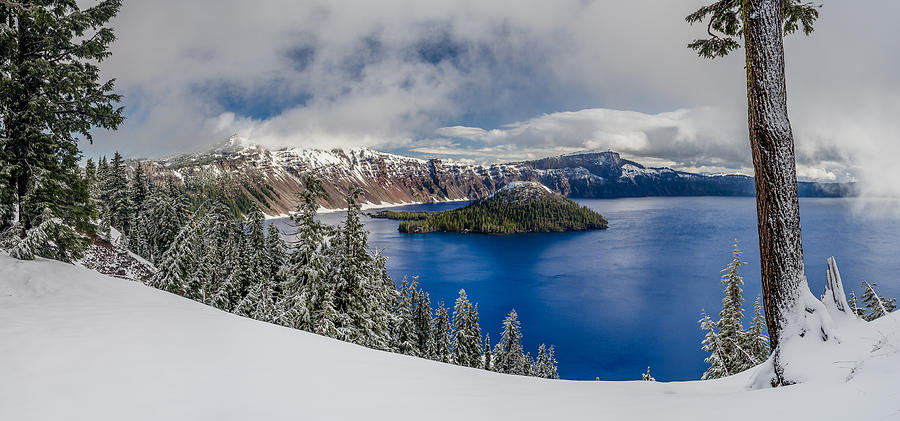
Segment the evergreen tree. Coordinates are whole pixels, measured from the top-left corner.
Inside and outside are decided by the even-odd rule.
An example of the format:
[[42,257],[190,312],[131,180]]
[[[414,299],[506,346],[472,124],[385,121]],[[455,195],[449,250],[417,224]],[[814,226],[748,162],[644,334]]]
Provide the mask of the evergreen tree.
[[645,381],[656,381],[656,380],[650,373],[650,368],[648,365],[646,373],[643,373],[642,376],[642,380]]
[[97,168],[94,160],[89,158],[86,163],[85,168],[85,182],[90,193],[92,197],[96,198],[95,193],[97,186]]
[[[103,26],[120,10],[122,0],[104,0],[82,11],[74,1],[64,0],[4,2],[0,10],[0,87],[0,182],[0,232],[14,228],[20,239],[27,239],[32,228],[51,220],[56,229],[44,231],[47,242],[59,245],[63,242],[82,250],[87,241],[71,241],[76,230],[93,233],[90,209],[83,206],[86,201],[84,183],[78,168],[79,155],[78,137],[92,141],[91,130],[95,126],[114,130],[122,121],[121,108],[113,107],[121,99],[114,93],[112,81],[101,83],[98,63],[109,55],[108,47],[114,39],[112,30]],[[44,209],[49,209],[50,218],[44,216]]]
[[896,299],[880,297],[875,291],[874,287],[877,286],[877,283],[870,283],[863,280],[862,284],[864,288],[863,302],[868,310],[868,313],[862,316],[864,320],[871,321],[879,318],[892,312],[896,307]]
[[702,330],[707,331],[702,342],[702,349],[710,354],[704,361],[710,365],[701,377],[701,380],[714,379],[728,376],[732,374],[728,369],[723,353],[723,348],[720,344],[720,342],[716,328],[716,323],[712,321],[708,315],[704,311],[703,316],[699,322]]
[[[421,289],[415,292],[415,299],[413,315],[413,320],[415,328],[415,338],[419,356],[425,357],[429,357],[431,349],[432,335],[432,312],[429,294]],[[414,278],[413,284],[417,283],[417,278]]]
[[194,237],[193,224],[189,222],[183,226],[168,249],[161,257],[158,270],[149,281],[150,286],[179,295],[186,295],[188,286],[188,282],[191,278],[194,261],[193,241]]
[[432,356],[435,360],[447,363],[451,362],[451,346],[452,330],[450,320],[449,312],[442,300],[435,311],[434,336]]
[[266,244],[266,250],[269,267],[267,273],[268,277],[271,281],[276,301],[280,299],[283,292],[283,288],[286,281],[286,276],[283,269],[288,257],[286,253],[287,246],[285,242],[282,238],[281,233],[276,225],[273,223],[267,227]]
[[813,30],[813,24],[818,17],[818,6],[804,0],[716,0],[685,17],[689,23],[706,23],[708,38],[697,40],[687,45],[702,57],[710,58],[721,57],[740,47],[739,36],[744,40],[749,136],[753,158],[758,216],[761,274],[763,284],[765,313],[770,334],[776,380],[773,384],[790,384],[793,380],[784,378],[784,368],[780,362],[778,343],[786,321],[795,320],[803,325],[790,327],[790,331],[820,331],[823,341],[831,335],[822,329],[821,315],[794,315],[790,313],[804,310],[798,301],[807,287],[802,246],[794,142],[787,107],[783,37],[800,29],[808,36]]
[[768,338],[764,333],[766,329],[765,319],[762,313],[761,297],[758,295],[754,305],[754,316],[749,330],[746,334],[746,344],[743,348],[747,350],[753,357],[752,363],[754,366],[766,361],[769,355],[769,347]]
[[324,196],[320,181],[307,176],[304,180],[305,189],[302,194],[303,200],[298,207],[297,212],[290,217],[291,224],[295,230],[293,235],[295,239],[287,264],[287,277],[283,296],[279,302],[283,319],[282,324],[313,332],[318,332],[318,323],[322,320],[323,304],[326,294],[331,285],[327,284],[327,269],[330,265],[326,251],[328,247],[329,228],[315,218],[319,207],[317,200]]
[[859,307],[858,299],[855,295],[855,293],[851,291],[848,299],[848,303],[851,309],[851,313],[857,315],[855,316],[861,317],[865,314],[865,310]]
[[538,350],[538,354],[533,367],[531,371],[533,376],[541,378],[547,378],[549,370],[548,366],[547,353],[547,349],[545,344],[541,344]]
[[550,345],[546,358],[547,370],[546,374],[548,379],[559,379],[558,368],[558,362],[555,356],[555,345]]
[[510,374],[523,375],[527,374],[524,369],[526,361],[521,342],[522,336],[520,323],[516,311],[513,309],[505,319],[503,323],[503,330],[500,340],[495,347],[493,355],[494,355],[493,369],[498,372]]
[[483,368],[488,371],[492,370],[492,353],[491,349],[490,336],[488,332],[485,336],[484,353],[484,364]]
[[127,178],[125,165],[122,156],[116,151],[113,158],[110,163],[106,183],[109,199],[108,203],[111,217],[110,221],[112,226],[117,228],[126,234],[130,232],[130,228],[128,225],[131,219],[130,214],[132,207],[129,195]]
[[394,333],[395,339],[394,346],[398,353],[416,356],[420,355],[416,342],[416,328],[414,319],[415,279],[411,288],[406,277],[401,282],[400,296],[397,301],[396,322]]
[[465,290],[461,289],[455,304],[452,319],[453,326],[452,327],[453,334],[452,343],[452,362],[455,364],[470,367],[477,367],[484,364],[480,361],[481,353],[481,343],[480,330],[475,323],[477,322],[477,316],[474,312],[472,305],[467,298]]
[[704,375],[704,379],[725,376],[744,371],[762,362],[759,358],[765,352],[759,349],[760,341],[764,341],[762,333],[763,323],[761,317],[755,319],[753,329],[759,329],[759,332],[744,332],[742,323],[743,315],[742,278],[738,269],[746,263],[741,260],[742,254],[735,240],[732,260],[726,268],[720,282],[725,286],[723,300],[718,322],[713,323],[705,313],[701,322],[701,329],[708,331],[703,343],[703,349],[712,354],[706,359],[711,365]]

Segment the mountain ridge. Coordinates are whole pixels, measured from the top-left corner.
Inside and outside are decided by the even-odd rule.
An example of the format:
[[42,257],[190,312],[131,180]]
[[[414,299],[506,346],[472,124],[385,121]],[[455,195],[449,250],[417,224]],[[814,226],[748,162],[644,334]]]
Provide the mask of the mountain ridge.
[[[607,198],[661,196],[754,196],[753,177],[738,175],[702,175],[665,168],[649,168],[627,159],[612,151],[590,151],[504,164],[474,165],[408,157],[362,148],[324,150],[320,149],[289,148],[270,150],[233,135],[228,140],[202,152],[177,155],[158,159],[131,161],[132,166],[139,165],[155,179],[173,178],[186,185],[215,184],[229,189],[259,204],[267,215],[284,215],[294,210],[303,189],[302,178],[308,174],[322,180],[325,196],[320,202],[322,209],[339,209],[347,206],[344,197],[354,187],[361,187],[364,193],[361,202],[372,207],[400,204],[482,199],[514,181],[539,182],[552,191],[570,198]],[[854,194],[855,185],[800,182],[800,196],[836,197]]]

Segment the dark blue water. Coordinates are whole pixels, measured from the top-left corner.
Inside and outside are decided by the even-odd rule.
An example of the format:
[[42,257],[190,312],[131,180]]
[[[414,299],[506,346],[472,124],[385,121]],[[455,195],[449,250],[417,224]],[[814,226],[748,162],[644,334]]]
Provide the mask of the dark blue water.
[[[733,239],[737,238],[749,264],[743,269],[747,319],[752,318],[752,304],[760,289],[755,203],[753,198],[694,198],[651,198],[578,201],[602,213],[609,221],[609,230],[584,233],[528,234],[505,236],[441,233],[414,235],[398,233],[396,221],[366,219],[373,246],[384,249],[390,274],[398,283],[404,275],[420,275],[420,284],[430,293],[433,305],[442,299],[450,308],[462,287],[479,306],[482,329],[498,339],[502,321],[511,308],[516,308],[522,323],[526,348],[534,354],[541,343],[556,344],[561,378],[619,380],[638,379],[649,364],[656,379],[668,381],[698,379],[706,367],[700,345],[703,334],[698,327],[701,309],[718,314],[721,299],[720,270],[730,262]],[[824,285],[826,257],[835,255],[847,287],[858,288],[860,279],[877,280],[884,295],[900,297],[900,218],[865,216],[855,210],[855,199],[801,199],[801,210],[807,271],[813,293],[820,293]],[[406,206],[410,210],[443,210],[460,204],[443,204]],[[340,222],[340,213],[322,216],[329,223]]]

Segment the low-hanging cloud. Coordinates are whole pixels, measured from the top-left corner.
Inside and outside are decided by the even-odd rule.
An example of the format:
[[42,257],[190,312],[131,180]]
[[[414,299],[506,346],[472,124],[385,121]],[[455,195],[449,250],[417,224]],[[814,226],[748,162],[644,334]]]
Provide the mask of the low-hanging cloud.
[[[682,17],[705,2],[697,0],[650,1],[576,0],[524,1],[511,8],[504,2],[464,2],[433,0],[298,0],[191,0],[127,1],[114,23],[118,38],[111,57],[103,63],[104,76],[116,78],[124,96],[128,120],[118,132],[99,135],[87,154],[109,153],[117,149],[129,156],[156,156],[194,149],[238,134],[271,147],[321,147],[363,146],[472,161],[521,159],[584,149],[614,149],[648,164],[714,172],[750,172],[745,119],[745,82],[740,54],[718,61],[700,60],[684,46],[705,29],[686,25]],[[900,135],[896,116],[900,109],[900,56],[891,53],[900,30],[890,19],[900,13],[900,3],[884,0],[865,0],[866,7],[850,2],[826,2],[812,37],[792,36],[786,44],[790,112],[797,140],[798,169],[802,177],[831,181],[858,180],[873,196],[900,192],[897,160]]]

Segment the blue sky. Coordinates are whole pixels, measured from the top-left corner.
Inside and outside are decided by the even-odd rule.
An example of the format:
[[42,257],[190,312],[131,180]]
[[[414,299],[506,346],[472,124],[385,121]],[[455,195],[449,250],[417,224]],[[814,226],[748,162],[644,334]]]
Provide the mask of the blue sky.
[[[697,171],[750,173],[750,156],[746,138],[744,78],[740,53],[719,61],[700,60],[684,46],[704,31],[684,23],[684,16],[704,3],[692,0],[569,0],[516,2],[411,0],[355,1],[223,0],[127,2],[114,23],[119,40],[103,68],[124,95],[128,120],[118,132],[101,134],[85,154],[96,155],[119,150],[130,157],[151,157],[198,149],[237,134],[268,147],[367,147],[406,154],[478,162],[509,161],[588,149],[614,149],[640,162]],[[865,169],[874,161],[886,168],[885,151],[900,154],[897,115],[900,111],[900,57],[893,52],[900,30],[889,20],[900,12],[897,2],[880,0],[826,2],[813,37],[794,36],[787,41],[789,104],[797,141],[798,169],[802,177],[827,181],[879,179]]]

